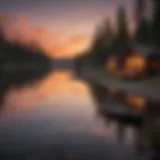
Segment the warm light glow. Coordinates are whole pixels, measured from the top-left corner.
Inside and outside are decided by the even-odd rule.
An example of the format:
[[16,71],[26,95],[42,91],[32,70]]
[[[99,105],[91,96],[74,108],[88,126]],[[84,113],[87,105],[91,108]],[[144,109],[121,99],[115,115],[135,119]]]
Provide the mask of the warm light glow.
[[86,95],[88,96],[90,92],[89,89],[83,82],[75,80],[72,79],[73,73],[70,71],[66,72],[54,72],[46,76],[44,79],[40,80],[34,84],[32,84],[25,86],[21,88],[12,88],[8,90],[5,96],[4,100],[4,104],[3,104],[7,110],[23,109],[24,110],[32,108],[35,104],[40,102],[41,101],[45,101],[50,98],[53,99],[60,96],[67,95],[74,95],[78,97],[80,97]]
[[138,55],[135,55],[128,57],[126,61],[125,66],[127,68],[132,68],[139,69],[143,70],[146,66],[146,59],[143,57]]
[[142,108],[143,110],[146,104],[146,100],[144,98],[136,96],[128,95],[125,97],[125,102],[130,105],[131,105],[137,110],[138,109],[139,110],[140,109],[141,110]]
[[113,57],[111,58],[107,61],[107,68],[110,70],[116,69],[117,65],[117,59]]
[[145,70],[147,66],[147,62],[145,58],[142,56],[137,55],[134,55],[130,56],[126,59],[124,67],[123,74],[125,76],[129,76],[133,77],[131,76],[136,76],[141,75],[145,73]]
[[24,17],[13,17],[9,15],[3,15],[3,18],[0,14],[0,22],[3,28],[4,28],[5,34],[8,40],[11,41],[17,41],[22,43],[26,45],[31,44],[35,44],[39,47],[47,54],[52,57],[60,58],[65,57],[73,57],[87,49],[89,48],[91,41],[91,37],[90,33],[88,33],[81,31],[82,32],[69,33],[66,31],[54,31],[48,28],[39,26],[35,26],[28,20]]

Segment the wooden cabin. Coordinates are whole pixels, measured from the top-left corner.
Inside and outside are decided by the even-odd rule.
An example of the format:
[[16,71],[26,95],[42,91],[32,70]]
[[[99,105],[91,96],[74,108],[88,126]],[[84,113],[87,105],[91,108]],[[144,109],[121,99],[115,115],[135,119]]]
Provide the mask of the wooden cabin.
[[116,56],[112,56],[112,58],[108,59],[107,64],[107,69],[111,70],[115,73],[125,78],[140,78],[153,75],[160,73],[160,50],[159,50],[154,47],[147,45],[136,45],[132,47],[131,47],[125,51],[125,52]]

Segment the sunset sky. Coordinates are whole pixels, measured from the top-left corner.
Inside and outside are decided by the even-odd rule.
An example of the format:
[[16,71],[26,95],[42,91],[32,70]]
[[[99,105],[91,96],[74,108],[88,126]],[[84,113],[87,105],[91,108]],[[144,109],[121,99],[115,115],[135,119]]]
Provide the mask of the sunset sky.
[[[133,0],[70,0],[10,0],[0,0],[0,21],[5,27],[7,35],[10,39],[17,39],[26,43],[33,40],[37,42],[49,55],[57,57],[71,57],[75,55],[83,49],[88,47],[91,41],[91,37],[97,24],[106,17],[112,18],[111,19],[114,24],[115,9],[118,5],[122,4],[126,6],[127,12],[130,14],[132,12]],[[131,18],[129,15],[129,19]]]

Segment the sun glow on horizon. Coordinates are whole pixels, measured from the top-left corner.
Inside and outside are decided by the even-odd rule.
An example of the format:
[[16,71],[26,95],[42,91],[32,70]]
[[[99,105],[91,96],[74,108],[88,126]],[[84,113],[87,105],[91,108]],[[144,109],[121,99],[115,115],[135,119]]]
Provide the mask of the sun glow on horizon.
[[68,33],[64,32],[53,31],[49,29],[44,27],[31,25],[31,23],[27,18],[19,16],[20,17],[13,17],[10,15],[0,15],[0,23],[4,29],[7,39],[11,41],[16,41],[20,42],[24,44],[35,44],[39,47],[48,55],[52,57],[60,58],[63,57],[73,57],[87,49],[90,45],[91,39],[91,35],[87,33],[80,32],[67,34]]

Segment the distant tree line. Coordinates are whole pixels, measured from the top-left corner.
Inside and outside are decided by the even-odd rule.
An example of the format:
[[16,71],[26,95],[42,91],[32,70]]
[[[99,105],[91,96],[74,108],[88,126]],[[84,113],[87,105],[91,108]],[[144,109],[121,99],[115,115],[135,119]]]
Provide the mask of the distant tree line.
[[[133,33],[131,34],[129,31],[129,25],[127,22],[127,14],[124,6],[119,6],[117,10],[116,23],[116,29],[113,29],[113,27],[109,19],[106,19],[99,25],[93,38],[93,40],[90,53],[88,57],[89,61],[95,65],[104,65],[106,59],[109,54],[115,52],[113,53],[121,54],[123,51],[125,49],[131,45],[135,43],[138,43],[153,44],[158,47],[160,47],[160,1],[158,0],[150,0],[150,6],[154,6],[150,9],[152,10],[147,10],[146,1],[144,0],[136,0],[135,3],[135,11],[134,15],[135,19],[135,28]],[[147,17],[146,12],[152,12],[154,13],[150,16],[153,17],[151,19]]]
[[27,46],[18,42],[11,42],[7,40],[5,36],[2,27],[0,30],[0,105],[2,104],[3,100],[3,98],[7,90],[13,87],[21,87],[28,84],[33,83],[43,77],[52,70],[52,62],[50,58],[42,51],[37,47],[35,45],[31,45]]

